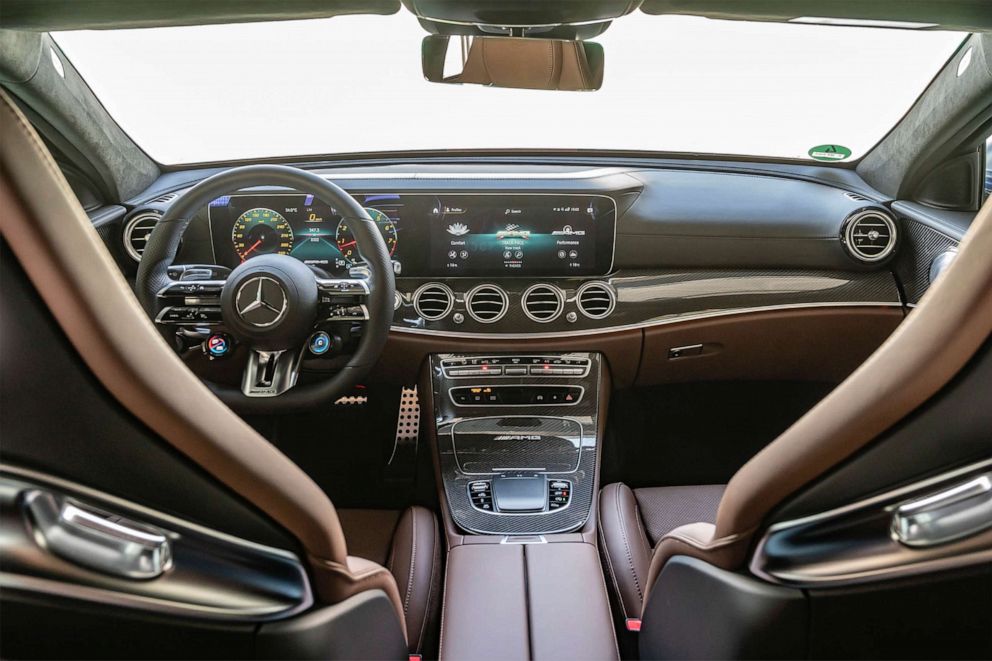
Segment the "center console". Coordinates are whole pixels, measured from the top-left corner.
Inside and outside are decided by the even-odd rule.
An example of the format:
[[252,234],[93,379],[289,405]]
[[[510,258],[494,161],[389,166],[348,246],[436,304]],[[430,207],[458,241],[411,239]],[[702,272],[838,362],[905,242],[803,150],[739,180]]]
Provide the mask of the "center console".
[[536,535],[571,532],[582,528],[589,516],[595,492],[602,370],[599,353],[569,353],[541,355],[433,355],[431,361],[438,452],[442,486],[454,524],[467,533],[494,535]]
[[595,541],[593,508],[598,487],[598,455],[608,387],[607,368],[598,352],[528,354],[434,354],[429,361],[437,457],[449,541],[440,659],[571,658],[617,659],[618,653],[607,593]]

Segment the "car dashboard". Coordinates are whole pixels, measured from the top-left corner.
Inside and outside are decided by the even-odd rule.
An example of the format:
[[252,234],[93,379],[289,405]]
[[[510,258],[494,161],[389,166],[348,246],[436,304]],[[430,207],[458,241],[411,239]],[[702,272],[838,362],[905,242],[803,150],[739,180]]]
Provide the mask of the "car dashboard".
[[[551,338],[620,331],[758,310],[807,308],[819,306],[900,306],[904,303],[893,267],[902,241],[898,219],[886,205],[850,186],[792,176],[687,169],[522,167],[517,172],[474,166],[391,167],[328,169],[321,173],[353,194],[375,221],[393,260],[397,289],[392,330],[397,333],[441,335],[453,338]],[[363,267],[346,219],[305,191],[257,187],[217,198],[195,216],[186,232],[177,263],[235,266],[262,253],[291,254],[327,277],[343,277]],[[156,197],[167,202],[137,203],[122,225],[121,243],[133,259],[170,199],[182,189]]]

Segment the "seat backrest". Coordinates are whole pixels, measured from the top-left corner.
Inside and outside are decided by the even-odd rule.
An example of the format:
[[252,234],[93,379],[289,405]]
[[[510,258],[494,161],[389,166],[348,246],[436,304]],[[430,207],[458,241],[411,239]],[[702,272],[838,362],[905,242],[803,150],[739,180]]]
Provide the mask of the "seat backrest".
[[0,233],[70,342],[96,378],[119,403],[156,434],[222,484],[259,509],[297,539],[306,554],[318,599],[333,604],[363,590],[382,589],[395,603],[402,623],[402,608],[394,580],[384,571],[360,581],[349,562],[345,539],[333,504],[308,475],[227,407],[198,380],[162,338],[141,307],[41,139],[5,91],[0,91]]

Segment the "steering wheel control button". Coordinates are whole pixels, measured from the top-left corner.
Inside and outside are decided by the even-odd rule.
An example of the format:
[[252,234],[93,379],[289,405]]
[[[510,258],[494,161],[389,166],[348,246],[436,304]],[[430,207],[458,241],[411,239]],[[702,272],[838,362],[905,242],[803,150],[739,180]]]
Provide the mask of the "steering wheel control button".
[[215,324],[221,322],[221,308],[214,306],[172,306],[162,310],[156,321],[165,324],[189,326],[198,326]]
[[368,309],[363,305],[352,305],[350,306],[337,306],[329,309],[326,318],[329,321],[367,321],[369,318]]
[[320,331],[313,334],[310,338],[308,343],[309,351],[314,355],[319,356],[323,356],[332,348],[333,342],[329,334],[323,331]]
[[221,293],[223,286],[223,281],[179,281],[171,284],[162,289],[159,293],[159,297],[178,296],[196,296],[207,297],[212,296],[216,297]]
[[220,358],[229,354],[233,348],[233,344],[230,338],[225,333],[217,333],[210,336],[205,343],[205,347],[208,354],[213,358]]

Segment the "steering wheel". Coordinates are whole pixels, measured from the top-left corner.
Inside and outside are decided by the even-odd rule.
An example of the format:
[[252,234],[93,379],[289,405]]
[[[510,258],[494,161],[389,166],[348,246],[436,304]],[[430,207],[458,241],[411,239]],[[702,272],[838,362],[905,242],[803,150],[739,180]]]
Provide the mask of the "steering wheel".
[[[174,202],[151,232],[137,272],[136,289],[140,302],[167,338],[181,332],[208,330],[219,344],[228,334],[249,352],[239,388],[204,380],[214,393],[234,410],[244,413],[279,413],[302,410],[328,404],[347,393],[375,364],[385,343],[393,312],[395,286],[393,269],[387,247],[374,222],[362,206],[338,186],[313,173],[291,167],[272,165],[253,165],[231,169],[200,182]],[[219,196],[253,186],[278,186],[308,193],[337,210],[352,231],[368,268],[368,278],[326,278],[292,256],[275,254],[262,255],[242,262],[224,279],[212,275],[207,279],[174,278],[170,273],[184,232],[193,216]],[[303,359],[342,343],[340,338],[320,330],[330,325],[361,325],[357,348],[338,372],[312,383],[297,384]],[[202,269],[208,273],[225,272],[223,267]]]

